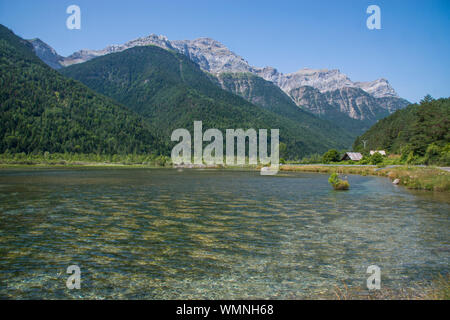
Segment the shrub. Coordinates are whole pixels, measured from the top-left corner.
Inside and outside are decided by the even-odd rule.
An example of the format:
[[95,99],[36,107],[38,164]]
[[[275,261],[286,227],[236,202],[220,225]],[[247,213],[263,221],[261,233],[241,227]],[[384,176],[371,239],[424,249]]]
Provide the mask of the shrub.
[[409,164],[413,164],[417,161],[417,157],[415,156],[413,151],[411,151],[408,155],[406,159],[406,163]]
[[379,154],[381,153],[376,152],[371,156],[370,161],[370,163],[374,165],[376,165],[381,164],[384,160],[383,155]]
[[433,143],[428,146],[426,150],[424,162],[426,164],[434,164],[439,163],[439,159],[441,152],[441,148],[435,144]]
[[348,181],[344,180],[341,180],[335,187],[334,185],[334,189],[337,190],[348,190],[350,186]]
[[335,190],[348,190],[350,186],[348,181],[340,179],[337,173],[332,173],[328,180],[329,182]]
[[364,155],[362,159],[359,162],[359,164],[365,165],[370,164],[370,160],[371,160],[370,156],[368,156]]
[[450,166],[450,143],[447,143],[446,145],[441,152],[440,158],[439,160],[440,164],[446,166]]
[[340,156],[338,151],[334,149],[332,149],[328,151],[323,155],[322,159],[324,163],[337,162],[340,160]]

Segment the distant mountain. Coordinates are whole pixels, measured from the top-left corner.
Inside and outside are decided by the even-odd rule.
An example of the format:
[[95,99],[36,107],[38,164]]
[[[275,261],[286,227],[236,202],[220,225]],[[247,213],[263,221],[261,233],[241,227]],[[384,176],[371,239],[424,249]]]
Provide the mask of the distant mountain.
[[421,157],[425,155],[430,145],[434,144],[437,151],[431,150],[431,155],[440,153],[444,158],[440,159],[440,163],[450,163],[450,98],[434,100],[426,99],[420,104],[411,105],[404,109],[398,111],[378,122],[354,142],[354,150],[364,150],[364,140],[366,143],[366,150],[387,150],[393,153],[408,155],[411,151],[414,156]]
[[[66,78],[43,63],[33,52],[42,52],[49,49],[37,40],[33,41],[34,47],[28,42],[20,38],[4,26],[0,25],[0,115],[0,153],[9,152],[13,153],[52,152],[100,153],[104,154],[155,153],[167,152],[152,132],[149,125],[138,115],[125,107],[97,93],[78,82]],[[36,50],[36,46],[42,47],[42,51]]]
[[348,87],[322,93],[319,90],[309,86],[304,86],[291,90],[288,95],[278,87],[272,81],[267,81],[251,73],[221,73],[216,76],[218,84],[224,89],[238,95],[255,104],[290,117],[300,104],[303,109],[317,115],[321,118],[331,121],[335,123],[349,132],[355,137],[367,130],[378,120],[389,115],[388,107],[385,102],[395,98],[376,98],[369,94],[358,88]]
[[[283,74],[279,72],[274,68],[270,67],[261,68],[250,66],[247,61],[233,52],[216,40],[209,38],[201,38],[193,40],[180,40],[170,41],[167,37],[152,34],[147,37],[135,39],[122,45],[113,45],[101,50],[82,50],[75,53],[61,61],[61,66],[66,66],[87,61],[96,57],[116,52],[120,52],[136,46],[156,45],[165,49],[174,50],[187,56],[193,61],[197,63],[204,71],[215,74],[226,73],[253,73],[267,80],[275,83],[286,92],[302,86],[311,86],[318,89],[322,92],[331,91],[345,87],[353,87],[360,88],[376,97],[398,97],[395,91],[390,85],[386,79],[381,79],[369,82],[353,82],[344,74],[337,70],[318,70],[305,68],[293,73],[287,74]],[[49,48],[51,52],[47,55],[57,55],[53,49]]]
[[388,110],[378,102],[377,98],[358,88],[346,87],[330,91],[323,92],[311,87],[300,87],[289,92],[291,98],[304,108],[316,114],[316,113],[326,118],[334,116],[336,111],[342,113],[353,119],[365,121],[369,121],[375,123],[377,120],[389,115]]
[[329,125],[324,121],[313,115],[300,109],[290,97],[272,82],[263,79],[251,73],[222,73],[212,78],[217,82],[219,86],[228,91],[240,96],[256,105],[303,124],[307,124],[312,128],[324,128]]
[[[370,82],[353,82],[338,70],[323,70],[303,69],[297,72],[285,75],[280,73],[275,69],[268,67],[256,72],[262,77],[277,84],[283,91],[287,93],[298,106],[324,118],[335,122],[355,133],[361,133],[378,120],[397,110],[401,109],[409,105],[408,101],[399,97],[386,79],[381,79]],[[346,118],[360,120],[361,122],[350,121]]]
[[54,69],[58,69],[61,68],[65,60],[65,58],[57,54],[57,52],[47,44],[41,40],[37,38],[34,38],[36,39],[29,40],[30,42],[33,46],[35,54],[44,62],[48,65]]
[[[275,84],[296,101],[305,101],[305,97],[296,97],[293,93],[297,89],[306,86],[312,87],[323,93],[339,90],[345,88],[358,88],[376,98],[384,98],[385,102],[378,105],[384,107],[390,113],[406,106],[409,102],[400,98],[386,79],[380,79],[368,82],[354,82],[338,70],[329,70],[325,69],[319,70],[305,68],[291,74],[284,74],[271,67],[260,68],[252,66],[245,60],[214,39],[206,38],[191,40],[184,40],[170,41],[164,36],[158,36],[153,34],[149,36],[130,41],[122,45],[113,45],[101,50],[81,50],[62,60],[56,55],[52,61],[49,56],[56,54],[51,50],[49,50],[44,61],[49,61],[54,66],[53,60],[58,61],[60,67],[85,62],[93,58],[116,52],[120,52],[136,46],[154,45],[166,49],[175,51],[185,55],[200,66],[202,70],[215,75],[223,73],[251,73]],[[338,111],[345,113],[345,108]],[[307,105],[315,103],[311,100]],[[362,117],[370,119],[370,115]],[[356,119],[350,114],[346,114],[350,117]],[[39,56],[45,56],[42,52]],[[305,106],[297,104],[301,107]]]
[[377,98],[389,98],[391,97],[398,98],[398,96],[394,89],[391,86],[387,80],[383,78],[380,79],[368,82],[354,82],[355,86],[363,90]]
[[180,128],[192,128],[194,120],[202,120],[205,128],[217,128],[222,130],[230,128],[280,128],[280,141],[287,144],[288,157],[292,158],[325,151],[332,147],[345,148],[352,139],[345,131],[334,125],[296,107],[284,93],[273,84],[253,75],[252,81],[261,82],[264,88],[257,86],[262,99],[270,99],[272,93],[277,94],[285,100],[284,105],[271,103],[276,100],[259,101],[253,100],[255,105],[240,97],[238,90],[228,90],[239,95],[223,90],[218,86],[226,87],[227,79],[218,80],[213,76],[202,71],[199,66],[185,55],[172,50],[167,50],[154,46],[137,46],[125,51],[102,56],[84,63],[61,69],[61,73],[80,81],[96,91],[116,100],[142,115],[162,134],[169,137],[173,129]]
[[[325,119],[335,123],[349,132],[355,137],[369,129],[382,115],[386,115],[387,113],[377,107],[378,116],[371,116],[370,119],[365,118],[361,118],[361,113],[358,104],[360,103],[351,99],[347,99],[348,95],[341,95],[339,94],[341,90],[345,91],[347,89],[339,89],[332,92],[321,93],[319,90],[308,86],[303,86],[299,88],[291,90],[290,95],[297,105],[301,105],[303,109],[307,110],[323,119]],[[350,114],[354,115],[355,118],[351,117]],[[336,97],[336,101],[331,99]],[[341,112],[341,106],[343,110]]]

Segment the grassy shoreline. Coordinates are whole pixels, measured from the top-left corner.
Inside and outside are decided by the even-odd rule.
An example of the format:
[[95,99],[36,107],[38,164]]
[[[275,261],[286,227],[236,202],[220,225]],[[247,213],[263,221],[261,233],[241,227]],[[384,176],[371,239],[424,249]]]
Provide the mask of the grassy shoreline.
[[339,174],[355,174],[365,176],[369,175],[374,176],[378,176],[390,178],[393,182],[396,178],[399,180],[399,184],[409,189],[434,191],[443,192],[450,192],[450,173],[435,167],[418,167],[406,166],[390,168],[384,168],[361,166],[334,166],[312,165],[289,165],[289,166],[280,166],[280,171],[295,172],[334,173],[335,172]]
[[20,168],[29,169],[40,169],[59,168],[63,169],[78,168],[171,168],[167,167],[150,164],[133,164],[111,163],[83,162],[68,163],[40,163],[32,164],[10,163],[0,163],[0,169],[11,169],[15,168],[20,169]]

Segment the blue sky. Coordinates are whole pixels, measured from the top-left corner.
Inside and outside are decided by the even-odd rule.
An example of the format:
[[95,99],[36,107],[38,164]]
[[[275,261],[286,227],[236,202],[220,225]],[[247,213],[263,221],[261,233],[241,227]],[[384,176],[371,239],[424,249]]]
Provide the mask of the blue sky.
[[[450,0],[411,1],[397,0],[381,1],[377,0],[307,1],[295,0],[289,1],[241,0],[237,1],[199,0],[182,1],[168,0],[130,0],[126,1],[98,0],[0,0],[0,23],[5,25],[24,38],[39,37],[65,56],[83,48],[100,49],[111,44],[118,44],[152,33],[165,35],[172,40],[211,37],[221,42],[255,66],[272,66],[285,73],[293,72],[305,67],[314,68],[340,69],[354,81],[365,81],[386,78],[401,96],[413,102],[420,100],[427,92],[436,98],[450,96]],[[82,30],[67,30],[66,25],[66,8],[73,4],[80,6],[82,15]],[[369,30],[366,26],[367,17],[366,8],[373,3],[381,8],[381,30]]]

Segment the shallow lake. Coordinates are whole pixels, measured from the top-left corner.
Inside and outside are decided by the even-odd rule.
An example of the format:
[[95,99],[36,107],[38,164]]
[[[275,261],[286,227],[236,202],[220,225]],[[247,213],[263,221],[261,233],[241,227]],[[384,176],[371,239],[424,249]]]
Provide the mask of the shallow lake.
[[[315,298],[336,286],[365,287],[367,266],[376,265],[381,268],[381,287],[410,288],[421,282],[449,272],[450,252],[450,203],[431,193],[414,192],[395,186],[386,178],[349,176],[350,191],[334,192],[327,181],[329,175],[298,173],[289,173],[276,176],[262,176],[256,171],[149,169],[9,169],[0,171],[0,298],[64,298],[160,299]],[[81,268],[81,290],[66,289],[67,269],[72,264]]]

